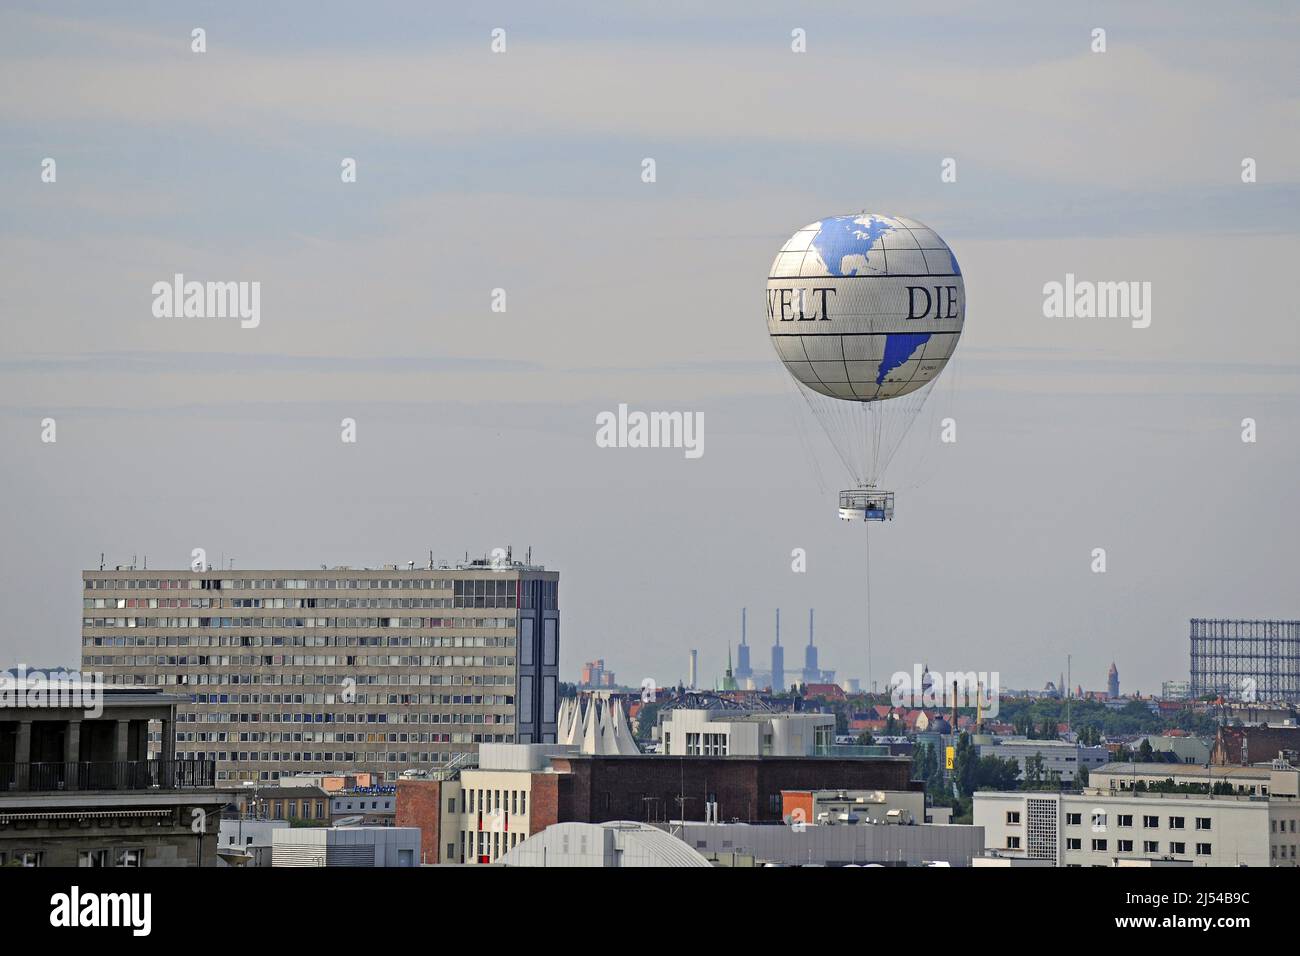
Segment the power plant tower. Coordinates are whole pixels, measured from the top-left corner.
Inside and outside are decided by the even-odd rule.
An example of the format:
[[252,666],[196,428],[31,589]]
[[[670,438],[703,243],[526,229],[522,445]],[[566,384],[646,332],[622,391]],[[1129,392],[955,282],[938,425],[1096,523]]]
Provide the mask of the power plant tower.
[[734,674],[739,686],[744,687],[748,679],[752,678],[753,672],[750,665],[750,649],[746,642],[746,609],[742,607],[742,627],[741,642],[737,649],[737,660]]
[[689,652],[689,667],[688,688],[693,690],[698,688],[698,649],[691,649]]
[[802,677],[805,684],[820,682],[821,674],[818,661],[818,652],[814,642],[814,609],[810,609],[809,616],[809,642],[805,650],[805,660]]
[[771,676],[772,690],[777,693],[787,689],[785,683],[783,649],[780,644],[780,612],[779,607],[776,611],[776,640],[771,652]]

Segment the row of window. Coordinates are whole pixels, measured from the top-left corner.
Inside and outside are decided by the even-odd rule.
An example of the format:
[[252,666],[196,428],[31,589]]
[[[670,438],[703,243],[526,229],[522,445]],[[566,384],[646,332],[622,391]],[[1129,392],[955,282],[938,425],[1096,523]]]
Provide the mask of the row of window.
[[255,609],[435,609],[456,607],[452,598],[233,598],[192,597],[178,598],[111,598],[83,598],[83,608],[88,610],[105,609],[232,608]]
[[[1168,845],[1168,854],[1176,856],[1186,855],[1186,842],[1170,841]],[[1129,839],[1118,839],[1116,843],[1116,853],[1134,853],[1134,841]],[[1148,840],[1142,842],[1142,854],[1160,854],[1159,841]],[[1108,852],[1109,841],[1104,838],[1093,838],[1090,847],[1093,852]],[[1212,845],[1206,842],[1197,842],[1195,846],[1195,856],[1212,856]],[[1078,838],[1066,838],[1066,849],[1075,851],[1082,850],[1082,840]]]
[[[137,672],[104,675],[103,683],[116,686],[142,686],[255,685],[279,686],[294,685],[322,685],[338,687],[339,683],[338,675],[314,675],[297,673],[256,675],[244,674],[146,674]],[[395,686],[512,686],[514,682],[513,674],[501,675],[455,674],[446,675],[412,674],[403,673],[391,675],[369,675],[376,679],[362,680],[366,675],[356,675],[356,683]],[[356,703],[365,703],[368,699],[357,693]],[[327,693],[325,703],[333,703]]]
[[[193,696],[193,702],[198,704],[245,703],[306,704],[331,702],[311,699],[321,695],[285,694],[248,695],[220,694],[198,694]],[[435,705],[467,704],[478,705],[512,705],[514,700],[513,695],[421,695],[420,703]],[[361,714],[353,712],[330,711],[301,716],[304,722],[384,722],[386,717],[395,721],[404,721],[409,715],[399,714]],[[182,713],[177,716],[178,722],[202,720],[210,722],[217,716],[214,712]],[[273,720],[277,715],[263,713],[260,718],[254,714],[252,720]],[[249,720],[246,714],[231,714],[228,718],[232,721]],[[282,719],[289,720],[287,713]],[[298,716],[292,719],[297,722]]]
[[[1095,828],[1107,826],[1107,813],[1103,811],[1094,811],[1090,816],[1090,825]],[[1185,829],[1186,817],[1171,814],[1168,818],[1168,828],[1176,830]],[[1116,814],[1116,826],[1123,828],[1133,827],[1134,816],[1130,814]],[[1066,826],[1082,826],[1082,813],[1069,812],[1065,814]],[[1212,827],[1211,817],[1195,817],[1195,828],[1199,831],[1209,831]],[[1159,828],[1160,823],[1158,815],[1144,815],[1142,826],[1146,829]],[[1006,821],[1008,825],[1020,824],[1020,811],[1006,811]]]
[[224,579],[163,579],[143,578],[137,579],[110,578],[106,579],[85,579],[85,590],[288,590],[292,589],[333,590],[377,589],[386,590],[452,590],[454,579],[420,578],[394,579],[282,579],[248,579],[238,578]]
[[[686,735],[686,749],[687,755],[717,756],[728,756],[728,735],[723,733],[688,733]],[[667,739],[665,745],[666,749],[668,745]]]
[[[176,734],[177,743],[225,743],[230,742],[253,743],[361,743],[440,742],[447,734],[410,733],[296,732],[252,731],[242,732],[220,731],[185,731]],[[463,726],[484,725],[513,725],[513,715],[490,715],[455,715],[458,719],[439,721]]]
[[232,629],[273,628],[385,629],[390,628],[507,628],[513,630],[517,624],[513,618],[396,617],[303,617],[291,616],[257,617],[203,616],[125,616],[121,617],[83,617],[83,628],[172,629],[205,628]]
[[[306,667],[514,667],[515,656],[463,655],[428,656],[404,655],[125,655],[113,656],[87,655],[83,660],[83,665],[134,667],[153,666],[188,667],[237,666],[244,665],[268,667],[279,666]],[[92,659],[102,657],[102,662]]]
[[[277,762],[354,763],[360,761],[369,764],[388,762],[404,763],[417,762],[425,763],[446,762],[449,754],[399,752],[395,751],[365,752],[342,751],[288,752],[266,751],[190,751],[177,754],[176,760],[214,760],[220,762]],[[428,742],[463,743],[514,743],[514,734],[458,734],[438,735],[441,739]],[[218,771],[218,779],[236,779],[222,775],[234,771]]]
[[[78,867],[120,867],[139,868],[143,865],[144,849],[140,847],[117,847],[115,848],[97,848],[78,851]],[[16,851],[0,851],[0,867],[11,866],[30,868],[45,866],[45,851],[23,850]]]
[[[230,636],[216,635],[165,636],[124,635],[83,637],[83,646],[90,647],[374,647],[516,647],[515,635],[496,636],[466,635],[415,636],[273,635]],[[468,622],[464,627],[473,627],[476,619],[457,619]]]

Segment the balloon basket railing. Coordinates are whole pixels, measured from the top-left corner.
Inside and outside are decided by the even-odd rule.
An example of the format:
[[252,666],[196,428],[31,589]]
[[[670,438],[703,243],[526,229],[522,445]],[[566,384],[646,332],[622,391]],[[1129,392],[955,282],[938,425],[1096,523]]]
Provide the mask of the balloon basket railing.
[[843,521],[883,521],[892,520],[894,513],[894,492],[860,488],[852,490],[841,491],[839,497],[839,516]]

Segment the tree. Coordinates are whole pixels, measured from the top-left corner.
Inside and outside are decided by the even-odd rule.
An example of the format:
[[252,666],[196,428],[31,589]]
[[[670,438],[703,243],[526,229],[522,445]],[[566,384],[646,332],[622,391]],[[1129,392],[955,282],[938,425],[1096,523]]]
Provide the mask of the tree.
[[1044,762],[1041,753],[1035,752],[1026,758],[1024,776],[1024,790],[1037,790],[1042,788],[1045,779]]
[[1138,749],[1138,760],[1141,762],[1151,762],[1154,755],[1154,751],[1148,738],[1144,738],[1141,743]]
[[959,737],[954,756],[954,777],[956,781],[958,793],[964,797],[969,798],[976,788],[978,777],[978,763],[977,748],[973,745],[969,733],[963,732]]

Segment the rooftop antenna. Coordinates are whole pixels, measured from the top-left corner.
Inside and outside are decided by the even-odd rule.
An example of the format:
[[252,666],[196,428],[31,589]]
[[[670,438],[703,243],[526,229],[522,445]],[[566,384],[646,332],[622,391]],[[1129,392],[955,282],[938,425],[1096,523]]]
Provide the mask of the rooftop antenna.
[[100,565],[100,572],[104,571],[105,567],[105,556],[103,552],[101,552]]
[[809,647],[814,646],[814,609],[810,608],[809,617]]
[[434,567],[434,563],[433,552],[430,548],[429,555],[429,562],[428,569],[433,571]]
[[143,569],[147,571],[147,555],[144,556],[143,565]]
[[741,643],[742,645],[746,644],[746,616],[747,608],[742,607],[742,638]]

